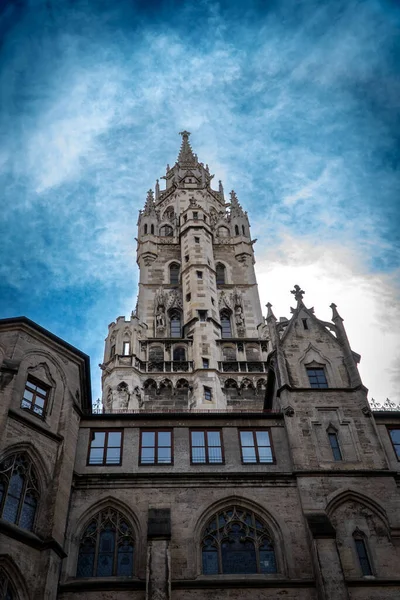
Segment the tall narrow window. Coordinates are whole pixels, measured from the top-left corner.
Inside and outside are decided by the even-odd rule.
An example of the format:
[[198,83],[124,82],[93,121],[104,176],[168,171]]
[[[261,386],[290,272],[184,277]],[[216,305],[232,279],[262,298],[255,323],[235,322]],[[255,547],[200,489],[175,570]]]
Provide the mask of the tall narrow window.
[[239,506],[232,506],[226,509],[218,511],[210,520],[203,532],[202,547],[203,575],[228,574],[272,574],[277,572],[277,564],[272,539],[267,527],[259,517],[252,512]]
[[101,511],[90,520],[81,538],[80,543],[77,566],[77,577],[99,577],[122,576],[129,577],[133,575],[134,563],[134,539],[132,527],[128,520],[119,512],[110,508]]
[[123,344],[123,355],[126,356],[130,355],[130,342],[128,341],[124,341]]
[[223,264],[219,263],[216,266],[216,281],[217,285],[224,285],[226,282],[225,271],[225,267]]
[[90,440],[88,458],[88,465],[96,466],[103,465],[121,465],[122,445],[122,430],[107,430],[103,431],[95,430],[91,430],[90,435]]
[[115,343],[111,345],[110,350],[110,358],[113,358],[115,356],[116,346],[115,348]]
[[373,575],[371,566],[368,555],[366,544],[361,533],[356,532],[353,536],[354,538],[355,545],[358,558],[361,570],[363,576],[369,576]]
[[235,225],[235,235],[238,236],[239,234],[239,229],[238,225]]
[[28,530],[32,530],[34,522],[39,495],[39,490],[37,478],[32,463],[24,452],[7,457],[0,465],[0,515],[4,520],[8,521]]
[[194,464],[219,464],[223,463],[221,436],[221,430],[191,430],[191,462]]
[[204,397],[205,401],[207,401],[211,402],[212,400],[212,392],[211,388],[204,386]]
[[170,337],[173,338],[180,338],[181,336],[181,315],[180,311],[173,311],[170,315]]
[[311,388],[328,388],[328,384],[326,378],[325,371],[323,367],[306,368],[309,381]]
[[327,432],[330,444],[332,451],[333,457],[335,461],[341,461],[342,459],[342,455],[339,443],[337,432],[332,429],[334,428],[329,428]]
[[243,463],[247,464],[254,463],[274,463],[271,443],[269,433],[267,430],[242,430],[238,433],[240,434],[240,440]]
[[242,232],[244,236],[245,234],[245,228],[243,224],[242,226]]
[[163,464],[172,464],[172,430],[158,430],[141,430],[140,465],[146,464],[150,465]]
[[208,369],[209,367],[209,359],[203,357],[202,360],[202,365],[203,369]]
[[152,224],[151,227],[151,234],[154,235],[154,224]]
[[148,226],[146,223],[144,226],[144,234],[146,235],[148,232]]
[[44,384],[28,375],[28,377],[25,386],[24,394],[21,403],[21,407],[38,416],[43,417],[45,414],[46,406],[48,399],[50,388]]
[[180,266],[178,263],[172,263],[169,268],[169,274],[170,284],[173,285],[177,285],[179,284]]
[[232,336],[231,323],[230,315],[228,311],[221,311],[220,315],[221,323],[221,334],[222,338],[231,338]]

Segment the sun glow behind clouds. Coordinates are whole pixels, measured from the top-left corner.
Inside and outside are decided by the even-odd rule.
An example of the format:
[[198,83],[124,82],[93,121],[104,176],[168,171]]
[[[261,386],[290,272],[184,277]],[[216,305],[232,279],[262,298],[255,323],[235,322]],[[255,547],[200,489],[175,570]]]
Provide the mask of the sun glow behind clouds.
[[[0,184],[5,193],[0,234],[1,254],[7,258],[0,266],[1,315],[25,314],[90,353],[96,365],[101,359],[101,341],[111,320],[135,307],[132,294],[137,276],[134,260],[137,211],[144,205],[146,191],[176,158],[179,146],[178,130],[191,130],[194,150],[229,191],[233,186],[251,218],[264,303],[269,299],[282,314],[288,314],[289,291],[296,281],[306,288],[306,304],[315,304],[316,313],[329,319],[329,304],[335,300],[344,319],[353,348],[362,354],[363,380],[377,399],[392,395],[396,354],[394,308],[398,308],[399,253],[398,100],[400,93],[398,65],[400,10],[391,2],[343,0],[331,1],[286,0],[266,3],[197,1],[171,4],[121,0],[114,5],[99,0],[53,1],[32,0],[28,3],[8,3],[1,14],[4,33],[0,61],[1,113]],[[382,375],[373,385],[369,378],[374,369]],[[98,385],[99,373],[93,368],[93,380]],[[264,296],[264,288],[280,296]]]

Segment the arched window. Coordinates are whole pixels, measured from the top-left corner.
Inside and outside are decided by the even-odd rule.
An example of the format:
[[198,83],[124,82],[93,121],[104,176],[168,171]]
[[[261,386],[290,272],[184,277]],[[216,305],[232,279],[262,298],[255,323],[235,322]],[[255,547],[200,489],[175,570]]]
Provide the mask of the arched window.
[[221,337],[224,338],[231,338],[232,336],[231,323],[230,314],[227,309],[220,312],[221,327],[222,329],[221,333]]
[[173,355],[173,361],[183,362],[186,361],[186,352],[184,347],[180,346],[181,347],[174,348]]
[[202,544],[202,554],[203,574],[207,575],[224,574],[254,574],[259,573],[268,574],[277,573],[276,557],[270,534],[262,520],[251,511],[237,506],[233,506],[225,510],[218,511],[209,522],[203,533]]
[[28,530],[32,531],[39,497],[39,490],[37,478],[32,464],[25,453],[18,453],[4,459],[0,465],[0,516],[6,520]]
[[155,363],[159,363],[164,361],[164,348],[161,346],[152,346],[149,350],[148,360],[151,362]]
[[173,285],[177,285],[179,284],[180,266],[178,263],[172,263],[169,268],[169,276],[170,284]]
[[356,551],[361,571],[363,576],[369,576],[373,575],[371,564],[369,558],[365,536],[361,531],[357,528],[353,535]]
[[160,229],[160,236],[163,237],[172,237],[173,235],[173,229],[171,226],[167,225],[163,225]]
[[108,508],[101,511],[90,520],[81,538],[77,566],[77,577],[87,577],[132,576],[134,563],[134,541],[132,528],[128,520],[120,512],[113,509]]
[[226,283],[226,277],[225,273],[226,271],[225,266],[221,263],[217,263],[216,268],[216,281],[217,285],[222,285]]
[[144,226],[144,234],[146,235],[148,232],[148,226],[146,223]]
[[17,600],[17,596],[7,574],[3,568],[0,568],[0,600]]
[[173,338],[180,338],[181,336],[181,314],[179,310],[174,310],[170,312],[170,337]]
[[238,236],[239,234],[239,229],[238,225],[235,225],[235,235]]
[[155,232],[154,228],[154,224],[152,224],[151,227],[151,234],[154,235],[154,230]]
[[259,349],[257,346],[250,345],[252,346],[246,346],[246,357],[248,361],[258,361],[260,360]]

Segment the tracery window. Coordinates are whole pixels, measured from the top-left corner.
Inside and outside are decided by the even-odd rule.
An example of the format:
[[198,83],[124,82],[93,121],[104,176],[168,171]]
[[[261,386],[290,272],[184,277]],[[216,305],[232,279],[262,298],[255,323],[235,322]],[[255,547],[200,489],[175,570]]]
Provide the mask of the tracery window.
[[6,573],[3,568],[0,568],[0,600],[17,600],[17,596],[11,583]]
[[99,577],[122,576],[129,577],[133,575],[134,557],[134,538],[132,528],[128,520],[118,511],[107,507],[92,518],[86,528],[81,538],[77,566],[77,577]]
[[11,456],[2,461],[0,465],[0,516],[6,520],[28,530],[32,531],[39,497],[39,488],[37,478],[33,466],[31,462],[25,453],[19,453]]
[[184,347],[180,346],[181,347],[174,348],[173,355],[173,361],[183,362],[186,361],[186,352]]
[[202,542],[202,557],[203,571],[204,575],[225,574],[251,574],[258,573],[271,574],[277,572],[276,558],[270,533],[262,520],[251,511],[237,506],[233,506],[227,509],[221,510],[212,517],[204,531]]
[[173,229],[171,226],[167,225],[163,225],[160,229],[160,236],[163,237],[172,237],[173,235]]
[[224,285],[226,282],[226,278],[225,274],[226,270],[224,265],[222,263],[218,263],[216,266],[216,281],[217,285]]
[[169,268],[169,274],[170,284],[173,285],[177,285],[179,284],[180,266],[178,263],[172,263]]
[[227,362],[235,362],[236,360],[236,350],[234,347],[228,346],[224,346],[222,350],[223,354],[223,360]]

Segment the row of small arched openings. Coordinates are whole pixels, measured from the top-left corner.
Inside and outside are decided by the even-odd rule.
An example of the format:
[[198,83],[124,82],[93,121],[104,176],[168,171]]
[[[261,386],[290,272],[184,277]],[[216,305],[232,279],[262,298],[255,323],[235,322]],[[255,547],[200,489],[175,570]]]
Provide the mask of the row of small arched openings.
[[190,386],[189,381],[184,378],[178,379],[174,385],[173,381],[168,378],[164,378],[159,382],[151,378],[150,378],[145,381],[143,385],[143,389],[148,393],[159,393],[168,391],[172,393],[177,392],[186,393],[192,389],[192,386]]

